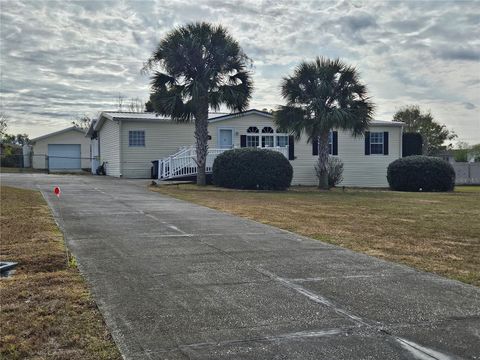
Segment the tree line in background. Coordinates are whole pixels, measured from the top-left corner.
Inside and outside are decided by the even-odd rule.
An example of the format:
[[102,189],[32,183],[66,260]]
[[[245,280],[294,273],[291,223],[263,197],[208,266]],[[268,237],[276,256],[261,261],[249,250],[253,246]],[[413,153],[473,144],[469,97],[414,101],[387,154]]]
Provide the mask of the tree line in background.
[[0,112],[0,166],[17,167],[22,164],[23,158],[23,145],[31,144],[29,138],[27,134],[18,134],[16,135],[8,133],[8,124],[9,118],[4,112]]
[[30,143],[29,137],[26,133],[20,134],[9,134],[7,131],[9,118],[5,113],[1,112],[0,115],[0,141],[2,145],[14,145],[21,146],[26,145]]
[[407,133],[418,133],[421,135],[423,142],[423,154],[431,156],[437,155],[440,151],[453,148],[452,142],[457,136],[454,132],[447,129],[445,125],[442,125],[436,122],[430,112],[423,112],[418,105],[409,105],[399,109],[393,116],[393,121],[400,121],[405,123],[404,132]]

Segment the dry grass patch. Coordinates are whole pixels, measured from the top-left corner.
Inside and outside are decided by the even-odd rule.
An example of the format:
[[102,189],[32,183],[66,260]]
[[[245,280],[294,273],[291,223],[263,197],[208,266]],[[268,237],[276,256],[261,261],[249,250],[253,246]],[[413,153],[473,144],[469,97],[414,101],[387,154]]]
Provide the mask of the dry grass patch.
[[17,359],[31,358],[38,359],[120,359],[121,357],[108,331],[83,279],[76,268],[67,266],[67,258],[62,235],[55,223],[48,207],[39,192],[1,186],[1,233],[0,252],[2,260],[20,262],[13,277],[0,279],[1,303],[0,325],[1,323],[0,358]]
[[213,187],[199,188],[193,185],[168,185],[152,189],[165,194],[268,224],[388,260],[403,263],[426,271],[433,272],[472,284],[480,286],[480,217],[480,191],[475,191],[475,187],[460,188],[458,192],[448,193],[406,193],[383,190],[351,189],[344,191],[337,189],[327,192],[319,191],[314,188],[295,187],[286,192],[267,192],[226,190]]

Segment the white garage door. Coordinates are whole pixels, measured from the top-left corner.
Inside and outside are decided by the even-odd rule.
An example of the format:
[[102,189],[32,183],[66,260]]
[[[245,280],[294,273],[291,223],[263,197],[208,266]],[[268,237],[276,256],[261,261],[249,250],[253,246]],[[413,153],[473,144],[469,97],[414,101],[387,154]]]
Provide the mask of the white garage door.
[[73,169],[77,170],[81,169],[81,144],[49,144],[48,147],[49,165],[49,169],[54,170],[73,170]]

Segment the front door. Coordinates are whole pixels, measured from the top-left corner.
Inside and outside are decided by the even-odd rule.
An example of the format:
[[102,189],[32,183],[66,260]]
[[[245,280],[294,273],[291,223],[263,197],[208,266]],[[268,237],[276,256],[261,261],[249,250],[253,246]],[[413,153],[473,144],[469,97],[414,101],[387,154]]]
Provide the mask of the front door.
[[219,137],[218,141],[219,147],[225,149],[229,149],[233,148],[233,129],[219,129]]

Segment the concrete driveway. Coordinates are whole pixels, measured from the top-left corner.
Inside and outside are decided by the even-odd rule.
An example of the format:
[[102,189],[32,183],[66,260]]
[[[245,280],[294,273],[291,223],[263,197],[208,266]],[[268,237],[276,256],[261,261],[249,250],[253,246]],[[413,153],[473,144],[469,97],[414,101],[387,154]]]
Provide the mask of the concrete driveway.
[[[94,296],[121,351],[127,359],[436,359],[480,358],[480,289],[380,260],[254,222],[150,192],[146,187],[148,181],[130,181],[104,177],[2,174],[2,184],[43,190],[65,234],[69,248],[77,258],[81,270],[91,286]],[[58,184],[63,192],[59,200],[54,196],[52,188]]]

